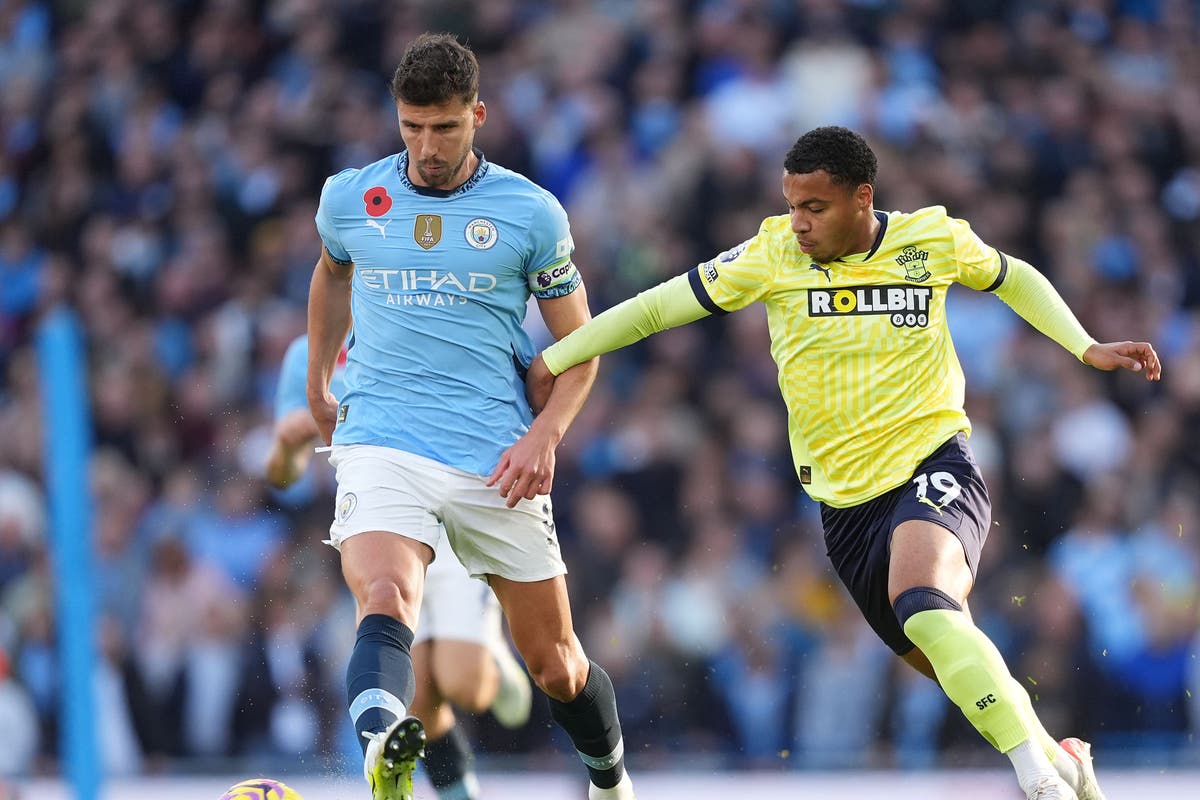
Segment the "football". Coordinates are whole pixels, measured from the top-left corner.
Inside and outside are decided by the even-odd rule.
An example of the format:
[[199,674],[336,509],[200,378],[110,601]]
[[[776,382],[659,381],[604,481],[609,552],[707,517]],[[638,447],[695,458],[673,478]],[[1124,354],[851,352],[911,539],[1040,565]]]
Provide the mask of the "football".
[[279,781],[265,778],[256,778],[240,782],[230,788],[221,796],[220,800],[302,800],[301,794]]

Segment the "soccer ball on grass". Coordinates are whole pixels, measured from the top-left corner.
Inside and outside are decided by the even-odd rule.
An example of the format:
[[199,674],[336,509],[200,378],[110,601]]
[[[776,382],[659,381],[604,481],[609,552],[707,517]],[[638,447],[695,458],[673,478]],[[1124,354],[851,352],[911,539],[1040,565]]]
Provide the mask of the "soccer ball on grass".
[[256,778],[240,782],[227,790],[220,800],[302,800],[301,795],[291,788],[281,782],[265,778]]

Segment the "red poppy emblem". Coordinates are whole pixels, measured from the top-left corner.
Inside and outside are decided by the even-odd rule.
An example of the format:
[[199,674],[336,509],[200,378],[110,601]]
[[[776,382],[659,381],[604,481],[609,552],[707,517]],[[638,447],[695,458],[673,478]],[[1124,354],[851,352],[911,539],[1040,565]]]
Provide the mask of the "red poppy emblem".
[[387,193],[387,190],[381,186],[376,186],[365,192],[363,197],[367,213],[373,217],[378,217],[387,213],[392,208],[392,200]]

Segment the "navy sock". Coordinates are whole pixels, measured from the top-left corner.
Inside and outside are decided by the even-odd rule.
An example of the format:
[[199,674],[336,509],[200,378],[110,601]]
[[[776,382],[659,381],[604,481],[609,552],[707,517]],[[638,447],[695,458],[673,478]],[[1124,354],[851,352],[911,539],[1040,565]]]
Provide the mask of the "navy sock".
[[623,745],[614,689],[610,678],[598,664],[589,661],[590,668],[587,682],[575,700],[565,703],[549,698],[552,717],[567,732],[588,769],[591,781],[597,788],[610,788],[618,784],[624,775]]
[[473,757],[469,742],[459,726],[455,725],[445,735],[426,744],[425,755],[425,768],[430,781],[442,800],[469,800],[476,797],[474,786],[475,782],[472,772]]
[[365,617],[359,625],[357,639],[347,669],[347,700],[360,744],[365,752],[367,741],[361,734],[370,731],[383,731],[393,720],[405,717],[415,692],[415,682],[410,652],[414,633],[399,620],[383,614],[373,614]]

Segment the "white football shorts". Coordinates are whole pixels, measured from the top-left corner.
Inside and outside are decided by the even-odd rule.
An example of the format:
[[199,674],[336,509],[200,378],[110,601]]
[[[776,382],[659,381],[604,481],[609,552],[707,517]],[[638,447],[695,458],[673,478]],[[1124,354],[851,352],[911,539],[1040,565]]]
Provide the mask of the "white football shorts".
[[497,488],[484,485],[487,479],[414,454],[384,446],[360,445],[334,445],[329,460],[336,470],[337,492],[334,520],[330,527],[330,542],[336,549],[348,537],[367,531],[388,531],[420,541],[433,548],[438,562],[438,540],[444,534],[470,577],[479,578],[492,574],[520,582],[535,582],[567,573],[559,549],[550,495],[539,495],[531,500],[522,498],[513,509],[507,507]]
[[486,647],[500,640],[502,614],[498,600],[487,584],[470,576],[451,548],[447,537],[442,535],[435,550],[435,560],[430,564],[425,577],[424,591],[415,633],[414,646],[426,640],[471,642]]

